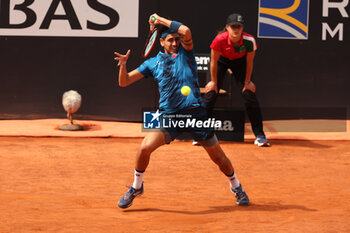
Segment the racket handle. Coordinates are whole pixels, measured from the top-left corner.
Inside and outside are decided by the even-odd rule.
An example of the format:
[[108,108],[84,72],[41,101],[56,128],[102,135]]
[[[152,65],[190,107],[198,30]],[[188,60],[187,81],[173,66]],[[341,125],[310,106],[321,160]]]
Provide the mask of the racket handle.
[[156,19],[153,15],[151,18],[151,22],[152,20],[154,22]]

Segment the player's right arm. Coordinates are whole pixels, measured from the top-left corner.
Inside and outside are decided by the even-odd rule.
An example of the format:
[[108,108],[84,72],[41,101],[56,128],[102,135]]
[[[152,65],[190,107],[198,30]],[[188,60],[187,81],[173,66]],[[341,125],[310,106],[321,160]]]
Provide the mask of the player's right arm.
[[115,60],[119,60],[118,65],[120,67],[119,72],[119,79],[118,77],[119,86],[124,87],[125,87],[139,80],[145,76],[138,71],[136,69],[130,72],[127,72],[126,63],[130,54],[130,50],[128,50],[127,54],[123,55],[116,52],[115,51],[116,58],[115,56]]

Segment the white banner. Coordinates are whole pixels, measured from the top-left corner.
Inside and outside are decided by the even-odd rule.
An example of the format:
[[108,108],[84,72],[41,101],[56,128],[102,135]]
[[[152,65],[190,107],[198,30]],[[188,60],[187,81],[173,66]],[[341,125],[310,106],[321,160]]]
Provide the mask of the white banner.
[[76,37],[138,37],[139,5],[139,0],[0,0],[0,36],[53,36]]

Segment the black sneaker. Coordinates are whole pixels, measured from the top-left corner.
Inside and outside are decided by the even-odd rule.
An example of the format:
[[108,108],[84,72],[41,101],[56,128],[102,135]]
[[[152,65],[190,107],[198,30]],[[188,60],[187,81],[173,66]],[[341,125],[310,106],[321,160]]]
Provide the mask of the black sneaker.
[[240,187],[234,188],[236,189],[231,189],[231,190],[234,194],[236,198],[236,204],[239,205],[249,205],[249,199],[247,195],[242,187],[241,183],[239,186]]
[[126,186],[130,188],[129,189],[121,198],[118,203],[118,207],[123,208],[127,208],[131,206],[134,199],[136,197],[143,194],[144,192],[143,183],[143,181],[140,189],[136,189],[132,187]]

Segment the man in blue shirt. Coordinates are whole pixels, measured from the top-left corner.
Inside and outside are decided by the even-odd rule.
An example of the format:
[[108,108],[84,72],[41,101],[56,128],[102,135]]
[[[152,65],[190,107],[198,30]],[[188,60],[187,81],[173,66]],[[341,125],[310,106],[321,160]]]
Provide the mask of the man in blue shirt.
[[[157,56],[149,59],[136,69],[130,72],[127,71],[126,64],[131,51],[129,49],[125,55],[115,52],[117,62],[118,60],[119,72],[119,86],[125,87],[139,80],[144,77],[151,76],[157,81],[160,95],[159,108],[162,114],[170,114],[188,116],[192,119],[204,122],[208,119],[200,93],[198,81],[197,68],[193,50],[193,43],[190,29],[186,26],[176,21],[172,21],[154,14],[149,17],[149,22],[152,28],[156,25],[162,25],[169,29],[161,33],[160,43],[165,52],[159,52]],[[215,135],[212,127],[207,128],[199,127],[172,127],[149,133],[144,139],[137,153],[133,185],[120,199],[118,205],[121,208],[128,208],[132,203],[135,197],[144,193],[142,178],[149,163],[151,153],[159,147],[165,144],[169,144],[173,140],[182,132],[189,132],[195,140],[199,141],[208,153],[211,159],[218,165],[220,169],[229,179],[231,191],[235,194],[237,205],[249,205],[249,199],[237,178],[231,163],[221,148]],[[193,90],[186,96],[181,94],[181,87],[188,86]]]

